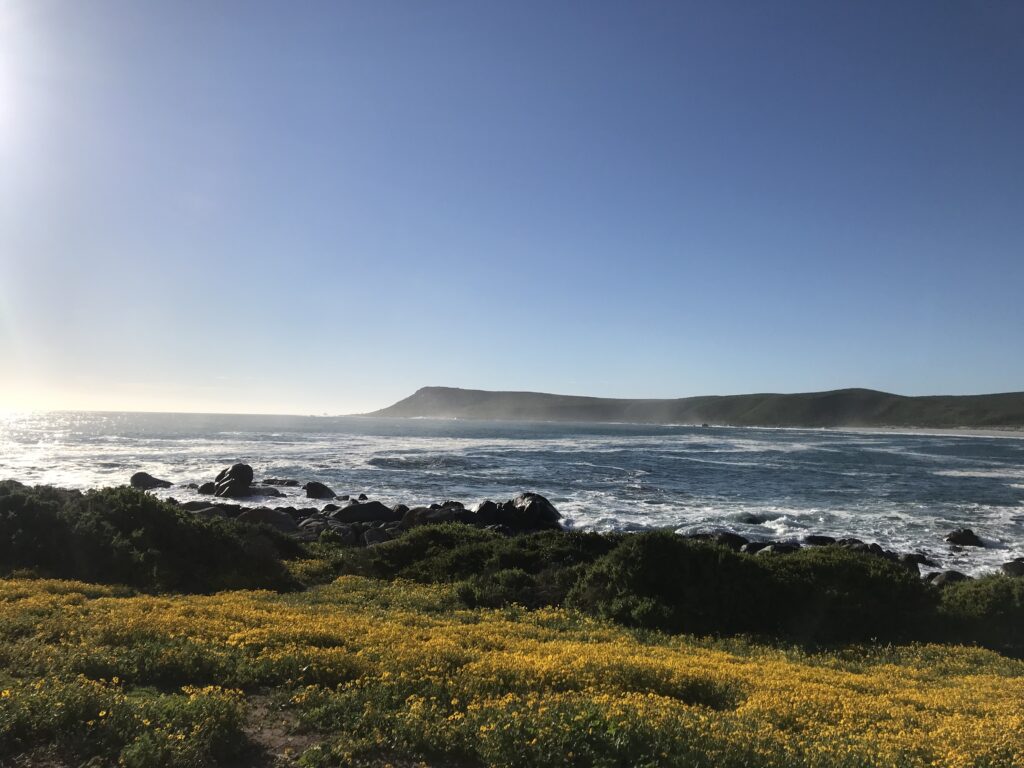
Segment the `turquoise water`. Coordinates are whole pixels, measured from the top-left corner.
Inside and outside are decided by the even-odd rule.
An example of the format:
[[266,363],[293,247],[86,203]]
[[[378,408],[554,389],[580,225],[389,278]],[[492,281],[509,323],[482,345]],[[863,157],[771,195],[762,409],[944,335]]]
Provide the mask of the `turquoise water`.
[[[342,418],[141,414],[56,413],[12,418],[0,423],[0,478],[82,488],[126,483],[132,473],[141,469],[181,485],[159,493],[184,501],[197,496],[182,485],[210,480],[225,464],[243,460],[253,465],[257,476],[323,481],[339,493],[364,493],[387,502],[426,503],[452,498],[466,502],[506,498],[527,489],[549,496],[572,526],[603,530],[670,526],[683,532],[729,528],[750,537],[797,540],[809,533],[854,536],[898,550],[925,552],[945,566],[978,573],[1024,553],[1024,439],[1011,437],[941,436],[829,431],[593,424],[510,423]],[[942,541],[946,531],[963,526],[972,527],[991,548],[955,550]],[[295,498],[275,503],[311,506],[324,504]]]

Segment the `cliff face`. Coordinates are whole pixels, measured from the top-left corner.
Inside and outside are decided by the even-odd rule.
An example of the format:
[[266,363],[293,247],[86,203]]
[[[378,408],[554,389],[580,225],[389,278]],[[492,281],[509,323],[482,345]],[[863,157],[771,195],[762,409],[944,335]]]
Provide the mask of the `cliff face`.
[[399,403],[367,415],[389,417],[461,418],[482,420],[573,421],[698,424],[703,423],[746,426],[836,427],[841,426],[901,426],[941,428],[964,427],[1024,427],[1024,392],[984,395],[909,397],[864,389],[849,389],[815,393],[692,397],[676,399],[612,399],[525,392],[503,392],[426,386]]

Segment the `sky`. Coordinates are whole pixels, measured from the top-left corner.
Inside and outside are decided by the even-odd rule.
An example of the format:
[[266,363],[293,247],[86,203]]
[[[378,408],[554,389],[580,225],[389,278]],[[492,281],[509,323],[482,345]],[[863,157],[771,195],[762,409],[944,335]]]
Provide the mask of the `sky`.
[[0,0],[0,409],[86,409],[340,414],[380,408],[427,384],[634,398],[868,387],[910,395],[1024,391],[1024,4],[1013,0],[793,2],[390,2]]

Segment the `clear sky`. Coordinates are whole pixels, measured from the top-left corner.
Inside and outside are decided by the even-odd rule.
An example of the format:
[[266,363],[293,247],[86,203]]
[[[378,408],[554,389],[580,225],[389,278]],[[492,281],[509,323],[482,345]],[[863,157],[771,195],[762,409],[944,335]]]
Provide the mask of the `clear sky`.
[[912,394],[1024,390],[1024,3],[1012,1],[687,2],[284,2],[0,0],[0,407],[343,413],[381,407],[427,384],[635,397],[868,387]]

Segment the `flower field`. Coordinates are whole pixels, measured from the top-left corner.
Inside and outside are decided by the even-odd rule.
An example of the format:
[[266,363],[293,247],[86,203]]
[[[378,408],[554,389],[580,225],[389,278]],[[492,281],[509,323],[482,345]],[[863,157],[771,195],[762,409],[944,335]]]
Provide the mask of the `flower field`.
[[450,588],[346,577],[297,595],[247,591],[204,596],[136,597],[118,588],[45,580],[0,580],[0,761],[21,754],[67,755],[127,766],[229,764],[250,749],[249,697],[270,695],[295,729],[309,732],[311,747],[295,759],[305,765],[374,764],[414,760],[430,765],[773,766],[1024,766],[1024,663],[978,649],[937,646],[858,648],[821,656],[748,644],[637,633],[559,609],[462,609]]

